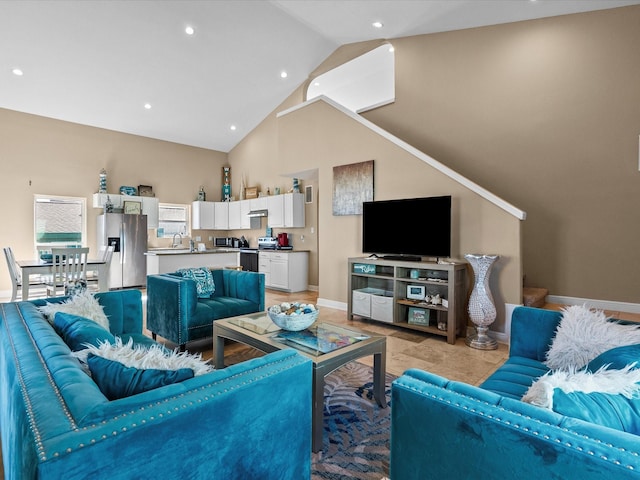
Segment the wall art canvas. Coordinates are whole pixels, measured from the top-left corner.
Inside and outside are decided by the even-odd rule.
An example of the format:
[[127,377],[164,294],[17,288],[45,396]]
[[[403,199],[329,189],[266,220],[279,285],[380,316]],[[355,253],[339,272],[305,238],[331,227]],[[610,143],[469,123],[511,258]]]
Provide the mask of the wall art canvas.
[[373,201],[374,197],[374,177],[373,160],[363,162],[333,167],[333,216],[350,215],[362,215],[362,203],[366,201]]

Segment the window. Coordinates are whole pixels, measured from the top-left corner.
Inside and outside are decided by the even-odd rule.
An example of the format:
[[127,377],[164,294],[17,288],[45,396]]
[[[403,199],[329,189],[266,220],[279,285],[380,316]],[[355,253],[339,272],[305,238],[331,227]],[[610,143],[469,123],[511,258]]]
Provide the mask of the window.
[[315,78],[310,84],[307,90],[307,100],[323,95],[337,102],[352,111],[359,113],[394,102],[395,96],[395,56],[393,47],[387,43],[331,70]]
[[159,206],[159,223],[157,233],[158,238],[172,238],[175,234],[179,234],[183,236],[188,236],[190,227],[189,224],[189,205],[171,204],[160,204]]
[[34,243],[36,251],[49,250],[53,247],[81,246],[86,244],[86,199],[77,197],[64,197],[41,195],[34,195]]

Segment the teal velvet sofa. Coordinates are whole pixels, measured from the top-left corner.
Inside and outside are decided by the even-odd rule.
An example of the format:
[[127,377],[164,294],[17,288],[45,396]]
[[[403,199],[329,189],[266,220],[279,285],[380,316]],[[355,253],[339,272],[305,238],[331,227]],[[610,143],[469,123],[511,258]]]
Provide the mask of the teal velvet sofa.
[[198,297],[196,282],[192,279],[186,278],[179,272],[147,276],[147,319],[146,328],[151,332],[155,340],[157,334],[179,346],[180,350],[185,350],[187,342],[212,337],[213,331],[212,326],[214,320],[253,313],[265,310],[265,287],[264,274],[260,273],[227,269],[217,269],[211,271],[215,288],[213,294],[202,298]]
[[[285,350],[128,397],[109,402],[37,307],[42,301],[0,303],[0,427],[5,480],[50,479],[241,479],[310,479],[311,439],[311,361],[292,350]],[[95,294],[108,317],[112,334],[131,339],[140,344],[149,344],[152,340],[142,334],[142,304],[139,290]]]
[[[459,479],[563,479],[574,478],[582,480],[611,479],[640,479],[640,437],[634,434],[558,413],[520,400],[535,380],[550,371],[543,362],[561,319],[561,312],[518,306],[512,316],[509,359],[478,387],[454,381],[417,369],[410,369],[392,383],[391,406],[391,443],[390,476],[392,480]],[[638,415],[630,407],[628,412],[616,412],[619,416]]]

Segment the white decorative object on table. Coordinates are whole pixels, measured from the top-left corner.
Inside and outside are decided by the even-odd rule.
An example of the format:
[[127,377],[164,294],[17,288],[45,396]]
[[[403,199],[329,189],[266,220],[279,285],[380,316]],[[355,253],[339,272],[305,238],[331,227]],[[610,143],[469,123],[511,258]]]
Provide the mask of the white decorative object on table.
[[476,326],[476,334],[466,337],[466,344],[473,348],[488,350],[497,349],[497,341],[488,336],[487,332],[489,327],[496,319],[496,310],[489,285],[489,281],[490,273],[495,261],[500,257],[497,255],[484,255],[468,254],[464,256],[469,262],[474,270],[475,280],[473,289],[469,300],[468,311],[471,320]]
[[267,312],[272,321],[279,327],[284,330],[293,331],[298,331],[306,329],[315,322],[318,316],[319,312],[314,304],[307,304],[296,302],[292,303],[284,302],[284,303],[270,307]]

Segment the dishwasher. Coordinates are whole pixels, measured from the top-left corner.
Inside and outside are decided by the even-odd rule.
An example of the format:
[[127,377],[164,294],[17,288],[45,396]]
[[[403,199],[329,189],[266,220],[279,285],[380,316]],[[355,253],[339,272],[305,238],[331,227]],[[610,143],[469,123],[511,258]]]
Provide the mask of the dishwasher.
[[258,272],[258,253],[259,255],[258,249],[240,249],[240,265],[242,266],[242,270],[245,271]]

